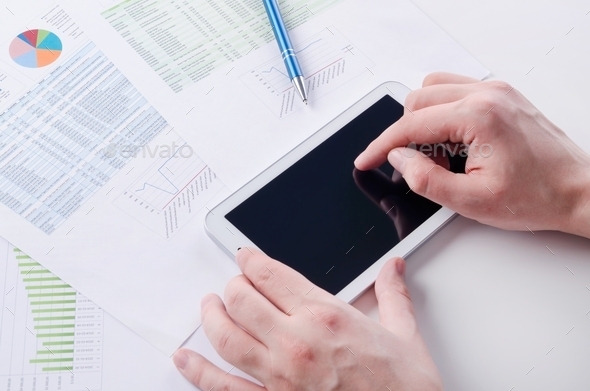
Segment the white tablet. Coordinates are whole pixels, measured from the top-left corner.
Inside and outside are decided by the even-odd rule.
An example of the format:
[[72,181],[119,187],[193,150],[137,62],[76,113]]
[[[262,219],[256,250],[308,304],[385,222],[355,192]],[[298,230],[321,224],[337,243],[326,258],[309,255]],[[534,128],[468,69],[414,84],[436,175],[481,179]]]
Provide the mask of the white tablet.
[[369,143],[403,115],[405,98],[410,90],[400,83],[388,82],[378,87],[213,209],[206,217],[206,229],[210,237],[233,259],[238,248],[246,246],[254,247],[297,270],[318,286],[349,302],[353,300],[372,285],[385,262],[393,256],[407,256],[454,217],[454,213],[413,193],[402,178],[387,163],[378,169],[362,172],[355,169],[353,162]]

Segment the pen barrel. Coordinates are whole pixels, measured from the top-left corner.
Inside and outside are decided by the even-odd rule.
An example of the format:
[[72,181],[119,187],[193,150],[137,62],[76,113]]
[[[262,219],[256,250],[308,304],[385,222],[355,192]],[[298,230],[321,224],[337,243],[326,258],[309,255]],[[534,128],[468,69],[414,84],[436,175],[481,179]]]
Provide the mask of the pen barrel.
[[289,78],[292,79],[303,75],[298,61],[283,20],[280,11],[278,4],[276,0],[262,0],[266,9],[271,26],[284,62],[287,69]]
[[303,76],[299,63],[292,48],[289,51],[282,53],[284,63],[287,69],[290,80],[300,76]]

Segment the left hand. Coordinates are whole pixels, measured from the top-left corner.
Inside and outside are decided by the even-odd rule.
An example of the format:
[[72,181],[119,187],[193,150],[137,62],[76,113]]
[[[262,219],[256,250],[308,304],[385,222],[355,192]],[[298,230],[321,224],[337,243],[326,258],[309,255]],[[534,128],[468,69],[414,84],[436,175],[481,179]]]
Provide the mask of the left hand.
[[311,391],[383,390],[426,391],[442,390],[442,383],[437,370],[418,331],[410,298],[404,280],[405,262],[400,258],[389,261],[382,270],[376,282],[375,290],[379,305],[380,324],[367,317],[353,307],[315,286],[300,274],[287,266],[257,251],[249,248],[238,251],[237,261],[243,274],[231,280],[225,291],[225,305],[217,295],[207,295],[202,302],[202,321],[205,333],[222,358],[260,381],[263,387],[237,376],[226,373],[195,352],[181,348],[175,355],[174,361],[180,372],[195,385],[203,390],[251,391],[255,390],[284,391],[304,390]]

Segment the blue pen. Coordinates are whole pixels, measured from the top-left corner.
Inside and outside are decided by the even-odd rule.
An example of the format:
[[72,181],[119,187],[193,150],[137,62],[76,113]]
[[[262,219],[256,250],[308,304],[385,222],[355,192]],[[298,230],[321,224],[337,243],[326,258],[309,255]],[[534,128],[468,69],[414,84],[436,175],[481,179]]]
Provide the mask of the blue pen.
[[289,37],[287,30],[285,26],[276,0],[263,0],[264,5],[277,42],[288,73],[288,75],[304,103],[307,104],[307,94],[305,86],[305,80]]

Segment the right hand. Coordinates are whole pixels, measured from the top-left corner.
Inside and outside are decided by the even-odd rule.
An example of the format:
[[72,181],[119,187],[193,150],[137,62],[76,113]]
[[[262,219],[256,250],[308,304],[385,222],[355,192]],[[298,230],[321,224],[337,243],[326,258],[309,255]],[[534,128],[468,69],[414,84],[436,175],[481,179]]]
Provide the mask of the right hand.
[[[519,230],[559,230],[589,236],[590,224],[582,215],[587,214],[590,203],[590,157],[572,142],[557,126],[552,123],[521,94],[509,85],[499,81],[480,81],[462,76],[436,72],[426,77],[422,89],[411,92],[407,98],[405,115],[385,131],[360,154],[354,163],[359,170],[368,170],[379,166],[387,160],[401,173],[413,191],[475,220],[504,229]],[[465,173],[454,174],[422,154],[404,148],[413,143],[417,145],[439,143],[464,144],[470,146]]]

